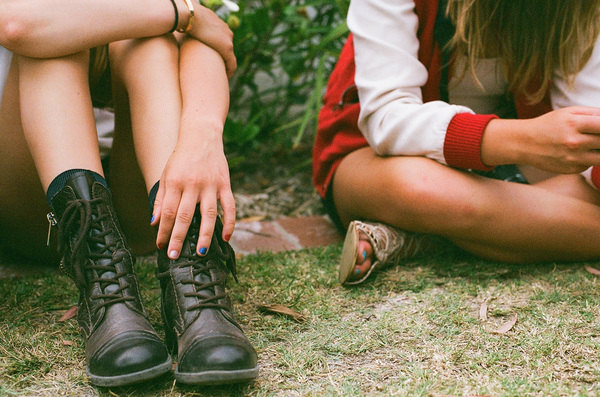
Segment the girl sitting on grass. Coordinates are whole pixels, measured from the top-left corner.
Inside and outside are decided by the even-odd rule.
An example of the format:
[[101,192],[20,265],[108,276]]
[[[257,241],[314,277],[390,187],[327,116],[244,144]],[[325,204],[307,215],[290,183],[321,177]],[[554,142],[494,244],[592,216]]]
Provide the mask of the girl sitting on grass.
[[340,283],[357,284],[366,280],[374,268],[394,264],[440,246],[444,239],[479,257],[495,261],[523,262],[600,260],[600,163],[600,98],[600,1],[414,0],[359,0],[351,2],[347,20],[351,33],[328,84],[314,150],[314,182],[333,219],[347,231],[340,267]]

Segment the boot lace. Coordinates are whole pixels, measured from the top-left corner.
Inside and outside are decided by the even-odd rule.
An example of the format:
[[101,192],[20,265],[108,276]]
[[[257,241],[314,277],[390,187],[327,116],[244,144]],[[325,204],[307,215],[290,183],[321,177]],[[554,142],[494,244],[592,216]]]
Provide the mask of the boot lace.
[[[227,305],[228,297],[225,290],[226,277],[212,277],[210,270],[223,268],[232,274],[237,283],[237,278],[235,256],[233,250],[227,242],[221,240],[221,226],[217,223],[213,235],[209,252],[206,256],[202,257],[197,255],[196,250],[196,243],[199,235],[192,233],[188,233],[185,244],[190,244],[190,252],[183,251],[178,259],[176,264],[171,263],[171,268],[183,268],[192,267],[192,274],[191,278],[181,280],[181,284],[189,284],[194,285],[195,292],[189,292],[184,294],[185,297],[195,297],[198,303],[189,306],[186,310],[190,311],[208,308],[230,310],[228,303]],[[199,275],[204,275],[212,280],[209,282],[198,281]],[[158,274],[159,278],[167,276],[169,271]],[[206,290],[212,294],[202,293]]]
[[[69,202],[58,224],[59,230],[59,252],[65,256],[72,234],[74,238],[70,260],[72,264],[80,264],[82,273],[90,275],[87,270],[95,270],[98,276],[87,280],[88,283],[99,283],[102,293],[94,295],[90,299],[103,300],[96,308],[96,310],[108,305],[126,301],[134,300],[134,297],[123,295],[122,291],[130,286],[125,278],[120,286],[119,279],[128,274],[126,271],[118,272],[115,265],[122,260],[120,255],[114,255],[119,247],[119,242],[113,239],[105,239],[113,231],[109,229],[104,230],[101,222],[110,216],[107,212],[99,213],[98,208],[104,201],[101,197],[90,200],[76,199]],[[110,260],[105,264],[99,263],[101,259]]]

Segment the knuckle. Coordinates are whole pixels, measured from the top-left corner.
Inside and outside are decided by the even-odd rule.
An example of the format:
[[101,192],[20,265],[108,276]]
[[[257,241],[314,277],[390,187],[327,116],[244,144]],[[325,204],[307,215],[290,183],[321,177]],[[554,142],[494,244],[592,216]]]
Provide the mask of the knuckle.
[[176,211],[172,208],[165,208],[163,209],[162,210],[162,217],[167,218],[165,219],[173,221],[176,217]]
[[224,211],[227,212],[234,212],[236,211],[236,207],[235,202],[227,203],[222,203],[221,201],[221,205]]
[[216,218],[217,216],[217,212],[216,208],[208,208],[204,210],[202,214],[204,217],[211,218]]
[[188,224],[191,223],[193,217],[193,213],[191,213],[187,211],[180,211],[177,215],[177,219],[180,223],[181,222]]
[[582,144],[581,140],[578,136],[574,135],[567,135],[563,141],[563,145],[569,150],[571,151],[575,151],[581,148]]

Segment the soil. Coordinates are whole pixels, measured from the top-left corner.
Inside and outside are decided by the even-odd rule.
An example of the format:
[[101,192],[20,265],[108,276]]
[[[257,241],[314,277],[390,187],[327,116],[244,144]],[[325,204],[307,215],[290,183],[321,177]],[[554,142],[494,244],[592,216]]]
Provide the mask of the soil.
[[243,162],[231,169],[231,182],[236,202],[237,220],[249,219],[270,220],[282,217],[291,217],[321,215],[325,213],[320,198],[312,183],[312,172],[311,147],[306,145],[293,150],[277,149],[270,148],[266,151],[253,156],[247,156]]

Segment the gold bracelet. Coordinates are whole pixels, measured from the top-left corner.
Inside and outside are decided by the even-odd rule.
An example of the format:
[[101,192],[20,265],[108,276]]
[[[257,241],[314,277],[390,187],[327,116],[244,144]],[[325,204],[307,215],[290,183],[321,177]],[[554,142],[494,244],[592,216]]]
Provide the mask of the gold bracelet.
[[194,7],[192,1],[193,0],[185,0],[185,2],[189,10],[189,16],[187,25],[185,28],[177,29],[178,32],[182,33],[186,33],[190,31],[192,27],[193,23],[194,15]]

